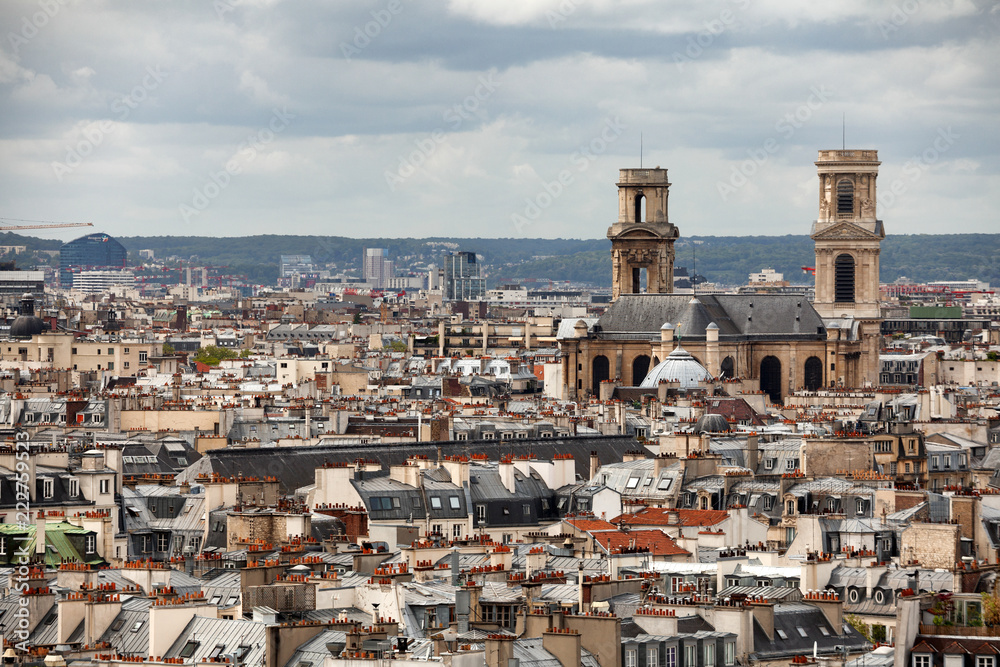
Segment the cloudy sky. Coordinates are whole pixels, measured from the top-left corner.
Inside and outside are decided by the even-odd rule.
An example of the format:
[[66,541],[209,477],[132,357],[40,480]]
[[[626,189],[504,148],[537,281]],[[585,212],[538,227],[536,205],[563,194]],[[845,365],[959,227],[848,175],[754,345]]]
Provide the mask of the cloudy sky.
[[[1000,4],[995,0],[928,0],[805,2],[798,0],[439,0],[304,1],[254,0],[4,0],[0,5],[0,218],[96,223],[96,229],[116,235],[231,235],[283,233],[377,236],[603,237],[617,215],[617,169],[639,166],[642,135],[642,164],[670,169],[670,217],[684,235],[806,234],[817,212],[816,150],[841,147],[844,116],[847,148],[875,148],[881,158],[879,213],[889,233],[998,232],[1000,145]],[[79,229],[44,233],[51,238],[74,238]]]

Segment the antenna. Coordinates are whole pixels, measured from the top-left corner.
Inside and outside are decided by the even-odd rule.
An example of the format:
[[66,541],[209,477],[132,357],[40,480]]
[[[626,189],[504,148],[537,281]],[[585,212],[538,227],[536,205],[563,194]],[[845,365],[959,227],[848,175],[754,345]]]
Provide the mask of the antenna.
[[691,280],[692,284],[693,294],[696,295],[697,289],[697,281],[696,258],[696,243],[692,239],[693,263],[693,268]]
[[846,151],[846,112],[844,112],[842,122],[842,149]]
[[642,168],[642,164],[643,144],[643,136],[641,131],[640,136],[640,168]]

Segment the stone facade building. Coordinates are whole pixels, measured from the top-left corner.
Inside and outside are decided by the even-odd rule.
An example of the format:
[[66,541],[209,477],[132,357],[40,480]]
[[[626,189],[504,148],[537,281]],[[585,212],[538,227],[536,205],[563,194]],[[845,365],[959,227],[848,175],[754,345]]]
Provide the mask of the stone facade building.
[[879,356],[879,249],[884,233],[881,222],[875,219],[875,181],[879,164],[876,151],[821,151],[817,165],[820,183],[820,212],[811,234],[816,243],[816,303],[796,294],[671,294],[676,227],[668,222],[666,170],[622,169],[619,184],[619,221],[608,230],[612,241],[613,303],[600,318],[565,327],[559,341],[563,357],[563,398],[571,399],[598,394],[602,381],[617,381],[626,386],[639,386],[648,372],[680,344],[716,378],[755,378],[776,405],[792,391],[833,386],[856,387],[878,380]]

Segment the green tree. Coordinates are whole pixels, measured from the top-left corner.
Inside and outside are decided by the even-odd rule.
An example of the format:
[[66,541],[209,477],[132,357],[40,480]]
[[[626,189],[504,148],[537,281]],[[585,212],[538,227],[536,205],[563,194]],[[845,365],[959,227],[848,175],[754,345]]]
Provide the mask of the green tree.
[[165,356],[173,355],[175,351],[174,347],[168,342],[165,342],[162,347],[162,354]]
[[237,358],[238,354],[232,349],[212,345],[200,348],[194,357],[194,361],[200,362],[209,366],[218,366],[221,360]]

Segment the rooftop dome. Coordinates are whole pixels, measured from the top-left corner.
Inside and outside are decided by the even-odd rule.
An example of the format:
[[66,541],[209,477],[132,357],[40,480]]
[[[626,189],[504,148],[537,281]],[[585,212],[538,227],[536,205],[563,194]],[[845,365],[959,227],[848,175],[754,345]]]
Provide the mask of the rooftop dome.
[[722,433],[729,432],[731,428],[727,420],[721,414],[708,414],[706,413],[699,418],[694,429],[694,433],[698,434],[703,433]]
[[29,338],[47,329],[47,327],[43,320],[34,315],[34,297],[31,293],[26,293],[21,297],[20,313],[11,326],[9,334],[11,338]]
[[692,388],[697,386],[699,382],[712,380],[711,374],[683,348],[678,346],[669,354],[667,358],[652,369],[641,382],[640,387],[647,388],[656,388],[661,381],[674,382],[679,382],[682,389]]

